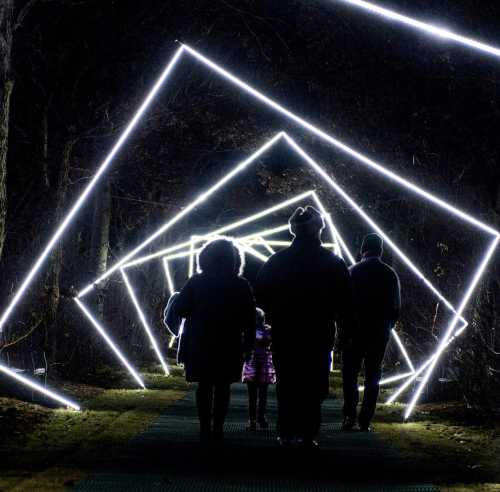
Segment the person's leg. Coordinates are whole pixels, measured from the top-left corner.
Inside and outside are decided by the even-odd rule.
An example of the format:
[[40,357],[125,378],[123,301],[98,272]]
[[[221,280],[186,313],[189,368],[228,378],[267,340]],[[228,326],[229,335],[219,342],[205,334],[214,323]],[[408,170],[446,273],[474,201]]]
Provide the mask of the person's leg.
[[222,438],[223,434],[224,424],[226,417],[230,401],[230,383],[218,383],[215,385],[214,396],[214,414],[213,433],[215,438]]
[[280,357],[275,354],[273,360],[275,367],[277,380],[276,391],[278,407],[277,434],[279,439],[284,440],[285,442],[293,437],[293,430],[292,426],[293,418],[293,401],[290,403],[290,387],[293,386],[289,372],[287,363]]
[[359,416],[359,422],[362,429],[368,429],[371,421],[375,413],[376,405],[379,393],[379,386],[382,370],[381,368],[385,353],[386,344],[380,344],[369,351],[365,357],[365,388],[361,410]]
[[305,389],[306,392],[303,396],[303,403],[299,422],[300,428],[299,437],[305,446],[317,447],[315,440],[319,434],[321,423],[321,406],[328,392],[329,378],[329,353],[323,353],[319,352],[313,355],[314,364],[310,364],[308,373],[301,382],[301,386]]
[[261,428],[268,428],[268,423],[266,419],[266,410],[267,402],[268,384],[260,384],[258,392],[258,422]]
[[342,369],[343,387],[344,402],[343,413],[347,428],[355,424],[357,413],[357,407],[359,400],[358,381],[358,377],[361,367],[362,356],[360,350],[352,346],[343,350],[343,365]]
[[196,391],[196,402],[200,425],[200,438],[203,440],[207,439],[210,435],[214,392],[214,387],[213,383],[204,381],[206,382],[199,382]]
[[257,408],[257,387],[256,383],[252,382],[248,382],[247,385],[248,391],[249,419],[249,423],[248,430],[256,430]]

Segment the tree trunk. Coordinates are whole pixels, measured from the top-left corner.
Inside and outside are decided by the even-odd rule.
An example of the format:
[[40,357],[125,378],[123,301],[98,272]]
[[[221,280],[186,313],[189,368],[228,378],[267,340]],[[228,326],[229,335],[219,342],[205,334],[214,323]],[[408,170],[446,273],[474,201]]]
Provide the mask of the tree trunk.
[[[52,254],[50,260],[46,283],[47,294],[48,298],[46,320],[46,329],[45,344],[51,355],[51,360],[55,362],[57,355],[57,314],[60,298],[60,276],[62,268],[63,258],[63,253],[62,242],[59,241]],[[69,176],[71,155],[75,140],[68,140],[63,148],[58,176],[58,182],[55,197],[55,211],[51,225],[58,225],[61,221],[65,207]]]
[[7,201],[7,163],[11,97],[14,85],[11,75],[11,60],[13,33],[13,26],[14,0],[3,0],[0,3],[0,109],[0,258],[1,258],[5,241],[6,229]]
[[[111,216],[111,194],[109,181],[106,181],[102,191],[98,190],[94,203],[93,224],[90,257],[89,261],[91,266],[90,270],[95,277],[101,276],[106,271],[109,251],[109,243]],[[97,304],[96,308],[99,318],[103,320],[104,312],[104,303],[105,291],[107,283],[103,282],[97,286]]]

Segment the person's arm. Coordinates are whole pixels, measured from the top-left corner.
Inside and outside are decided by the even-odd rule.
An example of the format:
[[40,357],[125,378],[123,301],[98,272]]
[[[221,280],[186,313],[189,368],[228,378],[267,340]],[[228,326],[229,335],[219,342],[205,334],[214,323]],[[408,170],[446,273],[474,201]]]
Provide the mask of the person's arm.
[[344,261],[342,259],[337,272],[337,288],[335,293],[337,308],[336,324],[337,328],[337,346],[342,349],[349,344],[352,340],[355,327],[355,316],[352,283],[350,273]]
[[394,271],[395,280],[393,290],[392,302],[391,311],[391,323],[393,327],[398,320],[400,315],[401,307],[401,292],[400,281],[398,276]]
[[268,320],[270,320],[271,294],[273,281],[272,280],[273,276],[272,269],[272,260],[268,260],[268,262],[262,266],[258,274],[255,284],[255,295],[257,306],[263,309]]
[[245,281],[242,288],[242,312],[243,350],[246,359],[248,359],[255,347],[256,329],[256,308],[255,301],[252,290],[249,284]]
[[175,310],[178,317],[184,318],[188,318],[192,314],[194,306],[193,297],[193,291],[194,277],[191,277],[187,282],[178,295],[175,300]]

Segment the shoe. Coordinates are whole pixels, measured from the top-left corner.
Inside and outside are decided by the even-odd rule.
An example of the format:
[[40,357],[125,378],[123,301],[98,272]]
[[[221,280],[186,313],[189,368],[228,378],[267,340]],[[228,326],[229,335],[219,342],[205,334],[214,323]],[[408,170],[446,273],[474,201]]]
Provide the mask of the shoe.
[[345,417],[343,422],[342,425],[342,430],[345,431],[352,431],[356,425],[356,421],[354,418],[350,417]]
[[246,428],[247,431],[255,432],[257,429],[257,425],[255,420],[249,420],[248,424]]
[[263,418],[259,418],[258,421],[259,427],[262,429],[267,429],[269,428],[269,424],[265,417],[261,417]]

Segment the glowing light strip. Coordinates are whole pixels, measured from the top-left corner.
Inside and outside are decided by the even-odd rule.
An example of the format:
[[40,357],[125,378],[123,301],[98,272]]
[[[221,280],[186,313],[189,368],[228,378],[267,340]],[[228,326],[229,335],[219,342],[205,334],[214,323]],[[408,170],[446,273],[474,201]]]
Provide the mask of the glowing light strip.
[[125,367],[140,386],[145,390],[145,386],[142,380],[136,371],[132,367],[118,348],[90,312],[82,302],[78,298],[74,298],[74,300],[78,306],[89,320],[94,327],[100,335],[112,350]]
[[11,301],[3,313],[0,319],[0,332],[3,332],[3,327],[15,307],[31,283],[37,273],[53,248],[57,243],[70,223],[81,207],[107,168],[143,115],[168,76],[171,72],[185,49],[181,47],[175,54],[130,122],[104,161],[100,166],[94,176],[68,213],[38,258],[25,278]]
[[137,311],[140,320],[149,339],[166,376],[170,376],[170,372],[168,366],[165,361],[157,342],[150,328],[138,301],[129,279],[124,269],[122,267],[121,273],[131,299]]
[[203,55],[184,43],[183,45],[186,51],[203,64],[246,92],[296,123],[340,150],[415,193],[423,197],[442,208],[485,231],[493,235],[497,234],[496,230],[483,223],[466,213],[442,200],[391,171],[318,128],[274,101],[252,87]]
[[[411,376],[415,373],[413,372],[407,372],[401,374],[382,379],[379,383],[379,386],[381,386],[389,384],[393,382],[396,382]],[[363,386],[359,386],[358,389],[360,391],[364,391],[365,387]]]
[[173,281],[168,263],[168,259],[167,258],[163,258],[163,264],[165,273],[170,294],[170,295],[174,295],[175,289]]
[[194,251],[195,243],[193,240],[197,238],[191,236],[192,241],[190,245],[190,253],[189,260],[188,277],[190,278],[193,276],[194,272],[194,260],[195,256]]
[[413,374],[415,371],[415,367],[414,367],[410,358],[399,336],[395,330],[396,329],[392,329],[391,332],[398,346],[403,354],[404,357],[408,365],[412,372]]
[[[305,153],[303,149],[296,144],[294,140],[285,134],[285,138],[290,144],[293,149],[320,174],[329,185],[340,194],[361,217],[377,232],[402,260],[433,293],[453,312],[457,312],[451,304],[439,291],[424,275],[416,266],[396,245],[384,232],[340,186],[325,172],[323,168],[316,163],[309,155]],[[463,323],[467,323],[465,319],[459,318]]]
[[275,254],[276,252],[263,237],[259,237],[259,241],[264,247],[271,255]]
[[[209,238],[214,235],[220,235],[244,225],[264,217],[304,199],[312,195],[312,191],[308,191],[260,212],[238,221],[225,226],[213,232],[201,239],[194,240],[195,243]],[[186,247],[189,247],[193,241],[186,241],[139,258],[133,260],[126,264],[126,267],[138,265],[166,255],[173,251]]]
[[139,245],[123,257],[102,275],[92,284],[89,285],[78,294],[79,299],[92,290],[93,286],[101,282],[108,277],[158,237],[165,232],[199,205],[210,197],[212,194],[223,186],[234,177],[242,171],[250,164],[257,159],[274,145],[278,141],[283,137],[283,133],[280,132],[271,139],[249,157],[240,163],[230,172],[206,191],[201,194],[173,218],[166,223]]
[[34,381],[13,371],[6,366],[0,363],[0,372],[14,379],[18,382],[50,398],[67,407],[73,408],[75,410],[79,411],[80,409],[79,405],[50,390],[47,389],[41,385]]
[[343,247],[352,264],[355,262],[353,258],[340,235],[331,218],[331,215],[327,213],[325,208],[319,198],[316,192],[313,192],[313,199],[321,212],[325,219],[331,235],[334,246],[333,248],[336,255],[342,257],[342,249]]
[[438,347],[428,369],[409,404],[405,413],[405,419],[409,418],[424,388],[428,382],[431,375],[440,357],[448,346],[448,341],[451,336],[460,317],[468,303],[477,285],[493,255],[497,247],[500,240],[500,235],[497,235],[490,245],[471,282],[460,304],[456,313]]
[[463,36],[433,24],[423,22],[380,6],[373,3],[362,0],[337,0],[347,4],[361,8],[371,13],[377,14],[383,17],[403,24],[410,27],[417,29],[446,40],[453,41],[460,44],[495,56],[500,57],[500,49],[491,45],[486,44],[469,37]]
[[269,257],[267,257],[256,250],[251,246],[243,242],[238,242],[244,250],[245,251],[252,255],[263,262],[267,262],[268,258]]

